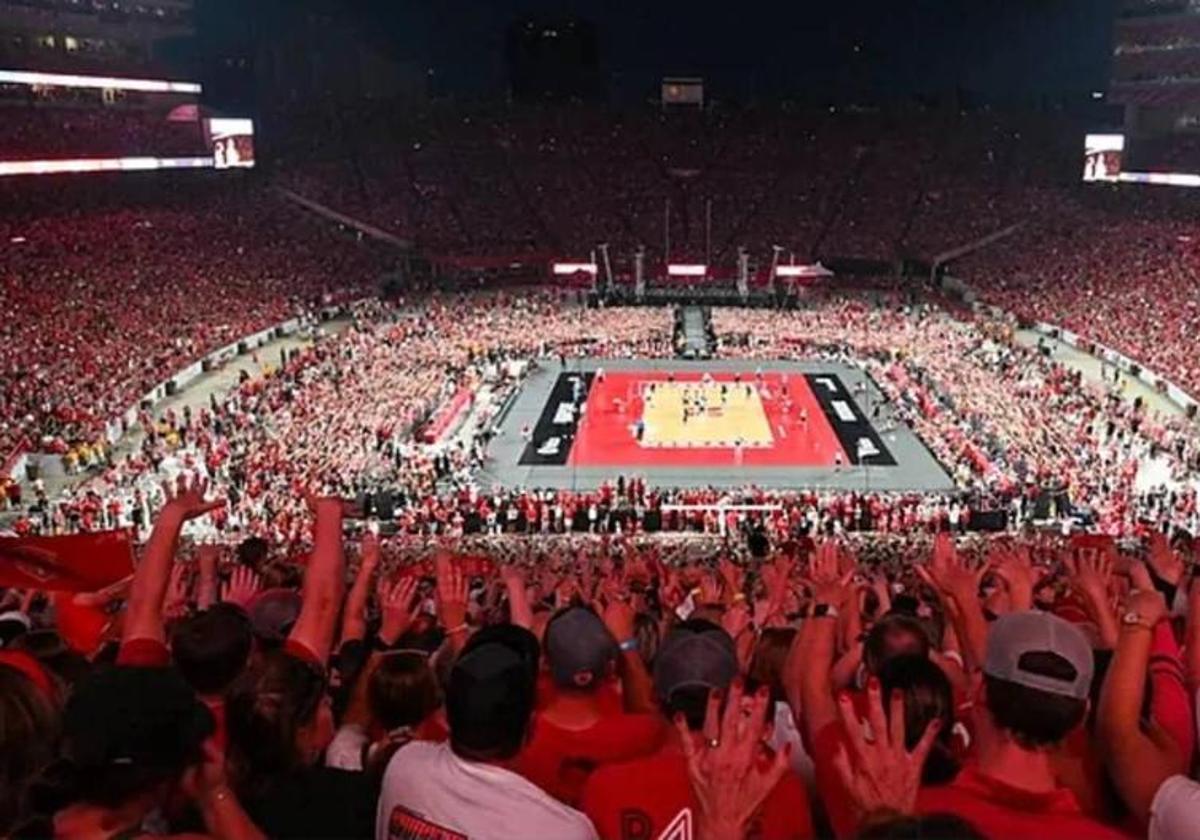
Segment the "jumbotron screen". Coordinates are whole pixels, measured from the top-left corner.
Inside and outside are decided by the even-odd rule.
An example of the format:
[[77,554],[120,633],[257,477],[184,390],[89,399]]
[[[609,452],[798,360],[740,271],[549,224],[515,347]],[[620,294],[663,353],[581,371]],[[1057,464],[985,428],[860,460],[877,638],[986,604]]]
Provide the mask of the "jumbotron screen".
[[1130,157],[1129,139],[1123,133],[1086,134],[1083,177],[1084,182],[1117,183],[1136,183],[1195,188],[1200,186],[1200,174],[1184,172],[1160,171],[1127,171],[1125,167]]
[[0,176],[191,169],[236,170],[255,166],[254,122],[250,119],[211,115],[198,103],[202,88],[199,83],[153,79],[82,75],[0,69],[0,98],[11,103],[5,110],[6,122],[15,127],[25,126],[0,154]]

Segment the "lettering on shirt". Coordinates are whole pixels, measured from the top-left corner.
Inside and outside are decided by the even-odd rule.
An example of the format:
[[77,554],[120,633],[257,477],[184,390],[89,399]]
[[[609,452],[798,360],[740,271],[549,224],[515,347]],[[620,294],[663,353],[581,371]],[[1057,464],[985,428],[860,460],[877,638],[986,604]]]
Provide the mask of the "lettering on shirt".
[[389,840],[468,840],[466,835],[433,823],[421,816],[401,806],[396,806],[393,810],[390,817],[388,834]]

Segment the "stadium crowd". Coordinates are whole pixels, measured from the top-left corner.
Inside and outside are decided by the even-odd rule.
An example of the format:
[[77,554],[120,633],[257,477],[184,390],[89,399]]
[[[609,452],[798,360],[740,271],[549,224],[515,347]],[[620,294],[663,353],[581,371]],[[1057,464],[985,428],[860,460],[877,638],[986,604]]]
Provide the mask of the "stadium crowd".
[[357,248],[323,224],[314,223],[278,199],[256,189],[216,192],[192,188],[177,191],[173,204],[161,200],[141,206],[104,205],[72,211],[13,213],[0,218],[0,236],[7,244],[0,259],[0,308],[23,317],[6,319],[0,327],[0,459],[21,446],[65,453],[74,447],[104,447],[106,426],[120,418],[160,381],[208,353],[297,316],[311,317],[320,307],[354,299],[378,279],[383,263],[366,248]]
[[779,540],[752,551],[732,541],[564,537],[540,543],[505,538],[396,545],[367,529],[347,538],[345,500],[302,494],[312,522],[304,564],[283,563],[263,541],[248,540],[232,551],[182,538],[186,523],[221,514],[228,504],[202,481],[182,477],[169,488],[135,572],[98,592],[3,591],[0,655],[0,830],[10,837],[138,837],[200,832],[222,837],[698,837],[702,838],[913,837],[1189,838],[1200,815],[1200,786],[1188,776],[1196,747],[1195,692],[1200,683],[1200,584],[1191,581],[1191,547],[1155,534],[1135,544],[1048,536],[957,541],[947,532],[904,538],[901,552],[857,551],[855,539]]
[[[886,397],[871,419],[885,434],[898,423],[912,427],[952,474],[957,491],[940,496],[862,491],[805,493],[749,488],[657,490],[635,475],[616,476],[598,491],[503,490],[483,484],[492,417],[532,364],[559,365],[573,357],[648,358],[672,356],[670,314],[650,308],[584,308],[560,292],[428,294],[399,303],[360,303],[347,330],[319,337],[314,346],[265,363],[263,374],[208,405],[140,417],[141,443],[132,453],[109,458],[84,450],[76,459],[104,462],[64,495],[25,499],[13,528],[22,533],[69,533],[116,527],[146,528],[161,499],[161,482],[196,471],[229,488],[230,506],[215,522],[213,537],[233,542],[250,533],[282,546],[300,543],[309,526],[295,489],[313,485],[349,498],[387,493],[396,530],[406,534],[633,532],[643,529],[646,515],[680,504],[710,508],[660,517],[664,529],[730,533],[752,524],[780,537],[828,530],[901,532],[967,526],[972,511],[1002,510],[1013,528],[1035,519],[1075,522],[1117,537],[1176,528],[1197,532],[1196,478],[1200,465],[1196,434],[1190,423],[1121,397],[1119,386],[1095,384],[1012,338],[1010,324],[955,312],[934,303],[906,304],[895,296],[814,298],[806,309],[786,311],[716,309],[713,318],[722,357],[750,359],[831,358],[864,368]],[[426,445],[416,435],[431,415],[462,390],[473,396],[471,415],[445,439]],[[766,518],[718,509],[737,502],[779,506]],[[1057,498],[1052,509],[1039,500]]]

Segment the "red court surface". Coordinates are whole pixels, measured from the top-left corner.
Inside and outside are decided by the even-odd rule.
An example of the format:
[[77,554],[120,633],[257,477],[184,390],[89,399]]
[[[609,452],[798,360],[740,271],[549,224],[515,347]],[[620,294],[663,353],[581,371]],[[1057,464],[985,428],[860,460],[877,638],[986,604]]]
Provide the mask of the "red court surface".
[[[734,446],[647,447],[640,444],[632,428],[642,414],[641,385],[648,382],[668,383],[668,374],[662,371],[632,372],[606,373],[602,382],[594,382],[588,396],[585,414],[577,430],[568,463],[580,467],[694,467],[698,468],[825,467],[834,466],[838,453],[843,464],[848,463],[844,450],[802,374],[767,373],[762,378],[761,406],[770,430],[771,441],[764,447],[743,447],[739,463]],[[703,373],[675,373],[674,382],[701,382]],[[735,373],[719,373],[710,377],[717,383],[734,382]],[[757,384],[753,372],[741,373],[741,384]],[[791,405],[786,412],[782,392],[785,376]],[[801,422],[802,411],[807,413],[807,422]]]

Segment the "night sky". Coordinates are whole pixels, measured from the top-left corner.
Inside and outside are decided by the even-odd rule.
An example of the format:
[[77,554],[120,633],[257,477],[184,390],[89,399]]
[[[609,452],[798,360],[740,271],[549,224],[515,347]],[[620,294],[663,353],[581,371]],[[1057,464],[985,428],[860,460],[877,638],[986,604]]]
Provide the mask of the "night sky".
[[654,80],[664,74],[703,74],[712,90],[734,96],[786,96],[800,91],[827,90],[832,98],[893,98],[963,89],[993,100],[1026,100],[1044,96],[1083,96],[1106,85],[1111,40],[1112,0],[859,0],[822,4],[807,0],[776,3],[741,0],[729,3],[701,3],[673,0],[405,0],[355,0],[366,20],[392,31],[398,51],[433,67],[443,93],[487,93],[504,87],[504,29],[514,20],[529,14],[577,15],[597,25],[601,59],[616,96],[653,89]]
[[797,98],[835,103],[872,102],[964,92],[978,103],[1043,103],[1049,100],[1084,101],[1092,91],[1105,89],[1109,70],[1114,0],[844,0],[840,2],[739,0],[723,3],[670,0],[252,0],[199,0],[202,41],[219,44],[244,25],[256,30],[255,40],[270,40],[270,25],[261,25],[265,15],[281,26],[307,5],[333,10],[387,52],[432,74],[430,90],[435,96],[492,97],[504,95],[508,82],[504,37],[512,23],[534,15],[561,20],[575,15],[597,29],[602,74],[611,100],[636,101],[652,96],[662,75],[704,75],[710,97],[744,101]]

